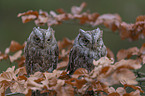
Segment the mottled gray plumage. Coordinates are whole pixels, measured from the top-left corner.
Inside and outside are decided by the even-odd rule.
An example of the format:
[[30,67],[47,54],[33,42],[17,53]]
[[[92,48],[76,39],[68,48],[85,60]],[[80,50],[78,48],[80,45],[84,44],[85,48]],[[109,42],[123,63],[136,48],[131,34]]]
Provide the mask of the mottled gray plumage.
[[52,28],[49,27],[46,31],[46,29],[42,29],[38,27],[39,28],[34,27],[33,30],[30,35],[28,39],[27,38],[27,43],[24,49],[24,53],[26,60],[25,59],[25,64],[28,76],[29,75],[35,73],[37,71],[43,72],[46,71],[51,72],[55,69],[56,69],[58,61],[58,55],[59,55],[57,42],[54,36],[54,32]]
[[69,57],[69,61],[67,69],[68,72],[69,70],[69,74],[71,74],[78,68],[84,68],[88,70],[89,72],[93,70],[94,67],[93,62],[94,59],[97,60],[102,57],[106,55],[107,54],[106,47],[104,44],[102,39],[103,31],[101,31],[98,27],[97,29],[90,31],[85,31],[81,29],[80,30],[80,31],[78,35],[75,39],[73,47],[70,52]]

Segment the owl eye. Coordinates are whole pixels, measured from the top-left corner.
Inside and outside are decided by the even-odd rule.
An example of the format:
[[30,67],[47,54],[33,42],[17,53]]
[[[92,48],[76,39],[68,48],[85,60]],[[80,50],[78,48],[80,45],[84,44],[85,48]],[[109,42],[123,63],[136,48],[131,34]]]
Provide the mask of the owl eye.
[[86,43],[90,42],[86,39],[83,39],[84,44],[85,43]]
[[85,39],[82,39],[82,40],[85,46],[86,45],[89,43],[89,40]]
[[37,37],[35,38],[36,42],[39,42],[40,40],[41,39]]
[[50,40],[51,39],[47,39],[48,43]]

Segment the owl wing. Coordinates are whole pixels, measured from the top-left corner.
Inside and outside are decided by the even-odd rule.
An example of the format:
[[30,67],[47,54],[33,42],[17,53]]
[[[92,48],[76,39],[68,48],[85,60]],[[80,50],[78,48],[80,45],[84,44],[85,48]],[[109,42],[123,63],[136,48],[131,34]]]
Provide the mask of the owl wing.
[[67,69],[68,72],[69,70],[69,74],[72,74],[75,70],[75,61],[78,56],[77,57],[78,53],[77,55],[78,51],[78,48],[77,47],[73,47],[70,52],[69,55],[69,61]]
[[28,76],[30,73],[31,75],[32,70],[32,66],[29,65],[32,65],[30,60],[32,59],[30,59],[31,57],[29,53],[29,49],[28,46],[29,48],[29,43],[28,41],[24,49],[25,60],[25,64]]
[[59,50],[57,44],[54,50],[55,51],[54,54],[55,57],[53,58],[55,59],[54,62],[55,62],[53,66],[53,70],[57,68],[58,58],[59,54]]

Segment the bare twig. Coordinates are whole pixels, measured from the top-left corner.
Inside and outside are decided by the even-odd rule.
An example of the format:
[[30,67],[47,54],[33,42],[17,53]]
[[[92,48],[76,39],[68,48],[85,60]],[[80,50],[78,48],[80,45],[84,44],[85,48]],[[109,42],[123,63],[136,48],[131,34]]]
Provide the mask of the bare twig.
[[9,93],[4,96],[8,96],[20,94],[22,93],[16,93],[18,92],[14,93]]
[[137,78],[136,81],[143,82],[145,82],[145,77],[141,78]]

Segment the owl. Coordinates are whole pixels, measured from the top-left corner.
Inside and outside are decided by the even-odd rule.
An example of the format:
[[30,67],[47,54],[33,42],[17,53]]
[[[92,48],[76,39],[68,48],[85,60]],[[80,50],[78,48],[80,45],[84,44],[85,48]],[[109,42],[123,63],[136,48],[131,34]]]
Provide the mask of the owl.
[[46,71],[51,72],[55,69],[56,69],[58,61],[58,56],[59,54],[57,42],[54,36],[54,32],[52,28],[49,27],[46,31],[46,29],[42,29],[38,27],[39,28],[34,27],[33,30],[30,35],[28,39],[27,38],[27,43],[24,49],[25,61],[26,70],[28,75],[32,74],[37,71],[43,72]]
[[92,71],[94,67],[93,62],[93,60],[97,60],[102,57],[107,55],[106,47],[103,42],[102,35],[103,35],[103,31],[101,31],[98,27],[97,29],[90,31],[85,31],[81,29],[80,28],[78,36],[75,39],[74,44],[69,54],[69,61],[67,69],[68,72],[69,70],[69,74],[71,74],[78,68],[84,68],[88,70],[88,72]]

